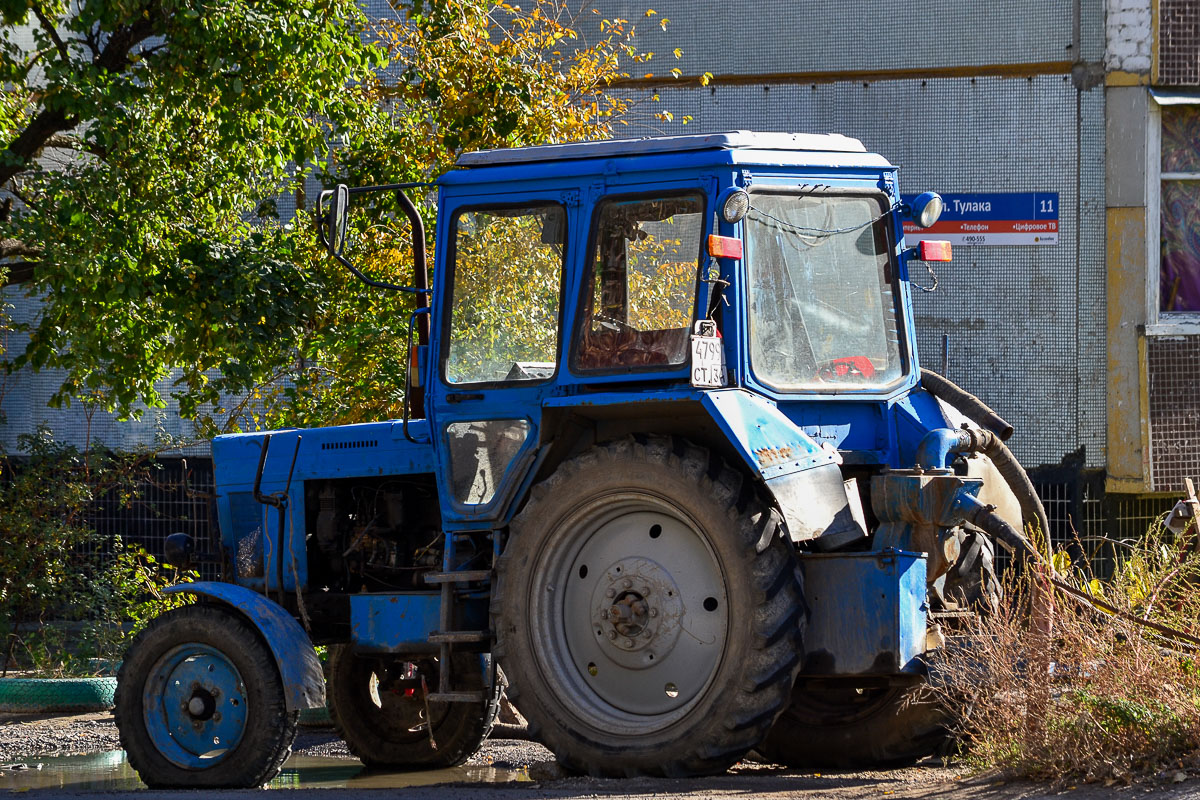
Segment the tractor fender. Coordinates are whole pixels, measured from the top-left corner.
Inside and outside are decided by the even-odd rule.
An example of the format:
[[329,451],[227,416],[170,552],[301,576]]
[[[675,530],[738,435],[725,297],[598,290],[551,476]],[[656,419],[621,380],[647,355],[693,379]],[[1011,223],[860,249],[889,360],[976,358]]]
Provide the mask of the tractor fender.
[[274,657],[283,683],[286,708],[290,711],[323,707],[325,703],[325,683],[322,667],[309,636],[296,620],[281,606],[253,590],[234,584],[208,581],[174,585],[163,591],[168,594],[192,594],[224,603],[244,615],[258,631]]
[[789,536],[795,542],[822,539],[821,546],[836,547],[866,535],[858,492],[849,492],[840,471],[841,457],[835,448],[819,444],[784,415],[772,401],[741,389],[723,389],[703,393],[701,402],[747,466],[763,481],[783,516]]

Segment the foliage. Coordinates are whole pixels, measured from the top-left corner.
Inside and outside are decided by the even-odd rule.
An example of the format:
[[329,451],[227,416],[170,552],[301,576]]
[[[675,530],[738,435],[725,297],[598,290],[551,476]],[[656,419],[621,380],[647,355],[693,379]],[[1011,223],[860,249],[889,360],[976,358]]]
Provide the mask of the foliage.
[[183,576],[162,572],[154,558],[139,547],[127,547],[117,538],[101,536],[89,525],[84,515],[95,497],[107,495],[124,504],[133,500],[136,477],[146,458],[82,452],[55,442],[43,428],[36,435],[21,436],[22,459],[8,458],[0,461],[0,565],[0,631],[4,636],[3,671],[20,664],[47,675],[86,674],[94,670],[90,659],[115,659],[123,650],[128,637],[160,612],[183,602],[179,597],[161,595],[161,590]]
[[1124,781],[1135,775],[1183,765],[1200,746],[1200,676],[1193,649],[1119,615],[1102,612],[1054,588],[1046,579],[1051,573],[1129,615],[1165,625],[1193,636],[1200,634],[1200,598],[1194,588],[1200,580],[1200,554],[1195,547],[1196,531],[1179,540],[1158,527],[1121,555],[1112,579],[1101,581],[1064,550],[1055,551],[1045,567],[1028,564],[1007,574],[1005,599],[999,612],[978,620],[966,646],[947,649],[939,666],[950,680],[932,691],[952,710],[969,709],[957,724],[967,746],[966,757],[978,767],[999,769],[1023,777]]
[[[416,0],[396,19],[367,22],[351,0],[212,0],[204,5],[160,0],[56,2],[45,5],[11,2],[2,7],[11,26],[0,41],[0,68],[7,82],[0,95],[0,185],[13,189],[20,202],[0,212],[0,253],[31,296],[45,302],[25,352],[8,354],[10,368],[65,369],[55,405],[86,395],[98,407],[130,416],[175,396],[183,416],[199,420],[202,433],[275,424],[325,424],[398,414],[405,366],[404,341],[412,298],[363,288],[320,251],[300,188],[306,169],[316,169],[322,181],[357,184],[436,179],[464,150],[603,137],[636,109],[610,87],[652,57],[635,49],[631,23],[572,13],[561,0],[532,0],[519,6],[487,0]],[[353,256],[374,275],[398,283],[412,282],[407,233],[388,198],[355,209]],[[295,187],[301,211],[289,226],[273,221],[274,198]],[[27,23],[36,43],[31,50],[18,46],[17,23]],[[430,238],[434,211],[428,197],[418,199]],[[667,24],[647,11],[650,24]]]
[[[392,63],[403,65],[399,81],[376,80],[369,89],[389,115],[378,125],[356,128],[345,149],[337,151],[327,179],[362,184],[434,180],[466,150],[605,137],[639,111],[630,101],[607,91],[614,82],[629,77],[625,65],[646,63],[651,56],[634,48],[634,27],[627,21],[574,16],[560,0],[537,0],[519,7],[481,0],[443,0],[414,4],[406,21],[382,21],[378,33]],[[334,263],[312,240],[304,241],[302,257],[305,272],[323,287],[308,327],[295,338],[299,358],[284,371],[289,380],[273,390],[265,387],[257,403],[235,408],[243,426],[336,424],[399,416],[403,408],[407,334],[414,297],[368,289]],[[535,345],[514,360],[546,360],[536,354],[554,351],[557,286],[537,248],[521,255],[515,247],[517,235],[500,236],[495,229],[493,244],[510,259],[509,268],[487,281],[488,292],[476,292],[464,301],[483,324],[476,338],[500,335],[505,327],[539,330]],[[404,285],[412,284],[410,230],[387,195],[354,207],[347,257],[376,279]],[[435,210],[430,196],[414,196],[425,222],[427,252],[432,253]],[[590,29],[596,36],[589,42],[581,37]],[[518,309],[538,315],[538,320],[526,318]]]
[[174,368],[184,370],[175,387],[188,415],[225,392],[238,392],[262,380],[283,349],[279,336],[308,320],[311,285],[293,263],[295,243],[280,231],[257,232],[249,219],[265,200],[295,184],[298,165],[328,152],[333,127],[361,117],[374,107],[348,86],[365,81],[384,61],[381,52],[363,41],[367,23],[352,0],[208,0],[204,4],[175,0],[54,0],[44,3],[10,0],[0,5],[7,25],[0,33],[0,184],[18,199],[0,212],[0,256],[11,259],[12,278],[45,303],[25,352],[13,355],[12,365],[66,370],[55,405],[86,393],[103,407],[135,415],[140,404],[162,405],[156,384]]

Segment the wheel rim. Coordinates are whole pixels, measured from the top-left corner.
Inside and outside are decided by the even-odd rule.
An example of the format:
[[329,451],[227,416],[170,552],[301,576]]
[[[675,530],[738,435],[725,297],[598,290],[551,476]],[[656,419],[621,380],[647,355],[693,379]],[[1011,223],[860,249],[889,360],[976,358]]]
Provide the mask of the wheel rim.
[[218,649],[199,643],[187,643],[174,648],[159,659],[152,668],[143,689],[143,710],[147,730],[157,750],[176,766],[192,769],[204,769],[223,761],[236,749],[245,731],[248,712],[245,683],[235,665]]
[[530,582],[534,645],[542,675],[573,714],[602,731],[622,735],[640,735],[666,727],[688,713],[700,700],[721,665],[729,630],[728,601],[723,570],[699,524],[665,498],[639,493],[616,493],[594,498],[566,516],[551,534]]

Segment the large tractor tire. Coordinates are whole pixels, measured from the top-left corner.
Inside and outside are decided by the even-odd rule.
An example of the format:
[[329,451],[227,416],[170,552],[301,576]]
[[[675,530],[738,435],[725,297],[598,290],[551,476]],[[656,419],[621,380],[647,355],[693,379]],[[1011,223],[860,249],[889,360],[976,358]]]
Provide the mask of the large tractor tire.
[[497,655],[509,679],[508,696],[529,722],[530,736],[551,748],[564,768],[599,776],[679,776],[713,774],[726,770],[758,742],[787,703],[799,662],[800,643],[807,615],[796,558],[781,532],[780,517],[758,498],[750,483],[707,451],[678,439],[645,436],[596,447],[561,465],[552,476],[533,488],[532,498],[512,523],[510,540],[497,566],[498,580],[493,608]]
[[272,654],[256,630],[233,609],[217,605],[196,604],[175,609],[155,619],[129,646],[120,669],[115,700],[115,715],[122,746],[143,782],[152,788],[243,788],[260,786],[278,774],[295,738],[299,712],[286,710],[282,681]]
[[[398,657],[355,653],[348,645],[330,647],[327,678],[331,719],[352,753],[370,767],[410,770],[446,768],[460,764],[476,751],[490,729],[494,714],[494,703],[425,702],[423,691],[437,691],[438,661],[433,656],[410,662]],[[465,652],[452,657],[452,669],[457,682],[456,689],[479,692],[485,685],[481,656]]]
[[[932,755],[949,751],[953,743],[953,721],[944,707],[919,693],[919,687],[852,687],[819,690],[806,688],[798,682],[788,709],[781,715],[756,751],[766,761],[799,768],[869,768],[902,766]],[[959,609],[984,614],[997,610],[1001,597],[1001,584],[995,572],[993,540],[981,531],[970,529],[961,531],[960,558],[938,584],[943,595]]]

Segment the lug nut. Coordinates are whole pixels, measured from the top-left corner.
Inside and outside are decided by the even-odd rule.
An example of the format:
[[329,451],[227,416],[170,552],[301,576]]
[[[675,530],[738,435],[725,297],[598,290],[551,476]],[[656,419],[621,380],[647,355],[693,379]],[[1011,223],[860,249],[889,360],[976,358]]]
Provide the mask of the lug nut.
[[632,586],[632,581],[629,579],[625,579],[622,584],[624,589],[630,589]]
[[609,588],[606,592],[606,597],[611,598],[615,597],[615,590],[611,588]]
[[608,636],[609,640],[614,640],[618,637],[616,631],[609,631]]
[[626,639],[624,643],[626,647],[633,647],[635,642],[631,639]]
[[215,722],[220,722],[221,720],[221,714],[218,712],[214,712],[213,717],[212,717]]
[[650,608],[648,613],[651,618],[654,618],[658,616],[658,609],[656,608]]
[[607,610],[603,610],[600,615],[601,619],[605,620],[609,619],[609,611]]

